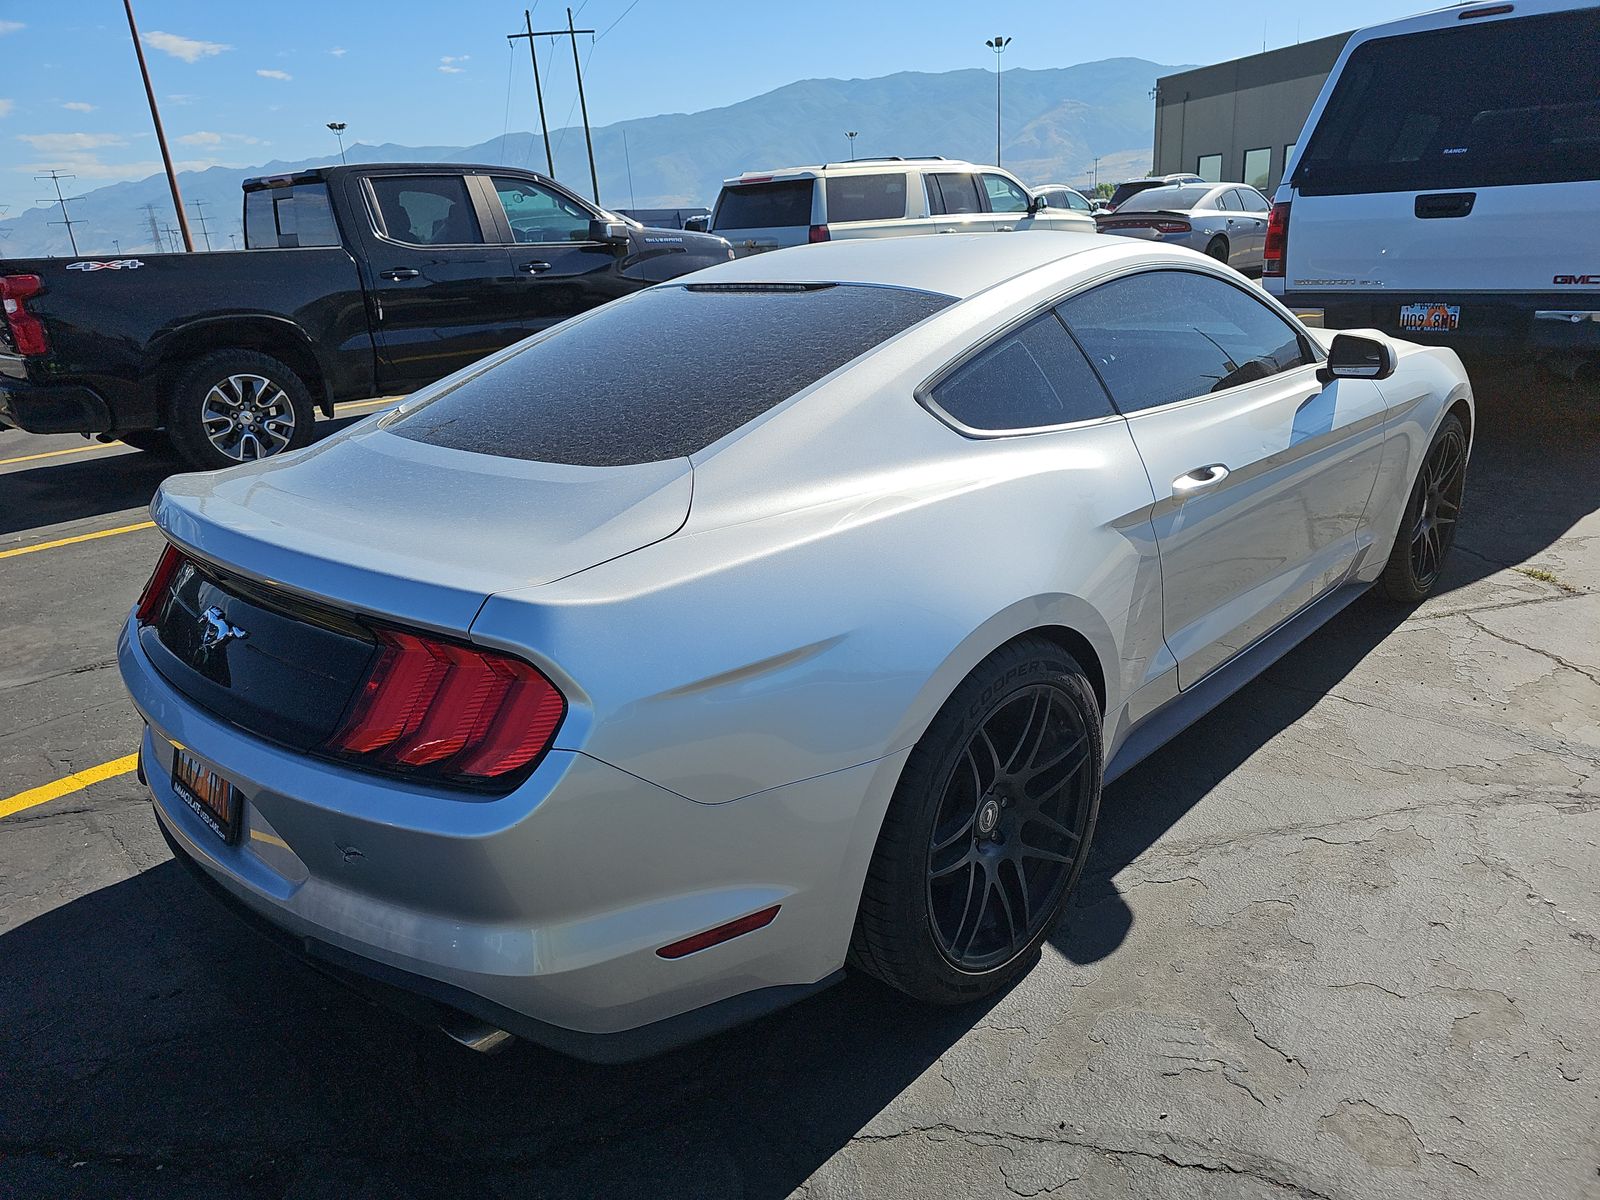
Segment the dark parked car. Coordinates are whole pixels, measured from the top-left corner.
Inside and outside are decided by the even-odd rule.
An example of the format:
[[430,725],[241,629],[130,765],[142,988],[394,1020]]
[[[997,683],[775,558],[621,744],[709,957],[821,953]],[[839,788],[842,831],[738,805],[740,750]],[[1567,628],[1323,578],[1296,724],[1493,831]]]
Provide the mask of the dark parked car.
[[16,260],[0,262],[0,423],[39,433],[85,432],[148,449],[175,449],[194,467],[213,469],[307,444],[318,409],[331,417],[336,401],[414,390],[561,320],[633,291],[732,257],[725,239],[692,232],[650,229],[594,207],[545,176],[499,167],[428,164],[385,164],[327,168],[249,180],[243,185],[247,252]]

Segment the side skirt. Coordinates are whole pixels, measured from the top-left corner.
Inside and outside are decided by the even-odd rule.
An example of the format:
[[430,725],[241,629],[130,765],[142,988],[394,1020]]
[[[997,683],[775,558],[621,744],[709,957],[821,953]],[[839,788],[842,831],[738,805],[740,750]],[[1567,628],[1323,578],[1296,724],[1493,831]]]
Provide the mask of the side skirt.
[[1352,582],[1341,585],[1309,605],[1142,720],[1128,735],[1104,771],[1104,784],[1109,784],[1241,689],[1366,592],[1372,584],[1364,582]]

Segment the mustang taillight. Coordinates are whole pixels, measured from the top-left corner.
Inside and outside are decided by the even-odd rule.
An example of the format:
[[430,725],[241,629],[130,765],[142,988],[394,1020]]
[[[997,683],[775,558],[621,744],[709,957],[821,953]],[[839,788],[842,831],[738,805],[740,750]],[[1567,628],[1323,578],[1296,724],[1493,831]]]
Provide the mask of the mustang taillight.
[[359,687],[348,717],[323,747],[327,752],[381,769],[399,769],[459,780],[493,780],[516,773],[546,751],[565,714],[566,702],[559,690],[532,665],[511,656],[392,629],[377,629],[380,650]]
[[169,543],[164,549],[152,574],[141,593],[136,610],[136,622],[141,625],[147,625],[153,622],[164,601],[183,558],[182,554]]

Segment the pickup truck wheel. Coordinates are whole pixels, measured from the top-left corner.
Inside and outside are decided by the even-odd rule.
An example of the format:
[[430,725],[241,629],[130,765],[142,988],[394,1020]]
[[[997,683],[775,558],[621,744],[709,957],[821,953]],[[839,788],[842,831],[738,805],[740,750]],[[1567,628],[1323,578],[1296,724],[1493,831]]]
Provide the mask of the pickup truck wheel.
[[263,458],[310,444],[315,417],[308,389],[296,373],[281,361],[256,351],[227,350],[210,353],[195,361],[180,377],[171,399],[166,429],[179,453],[190,465],[205,471]]

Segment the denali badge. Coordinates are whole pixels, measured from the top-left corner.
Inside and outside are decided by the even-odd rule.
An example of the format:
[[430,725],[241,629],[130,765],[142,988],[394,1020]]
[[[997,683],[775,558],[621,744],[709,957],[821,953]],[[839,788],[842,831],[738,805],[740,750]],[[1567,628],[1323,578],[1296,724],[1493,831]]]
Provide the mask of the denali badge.
[[235,639],[241,640],[248,637],[248,632],[229,623],[220,607],[213,605],[202,614],[200,620],[203,627],[201,645],[203,649],[209,650]]

